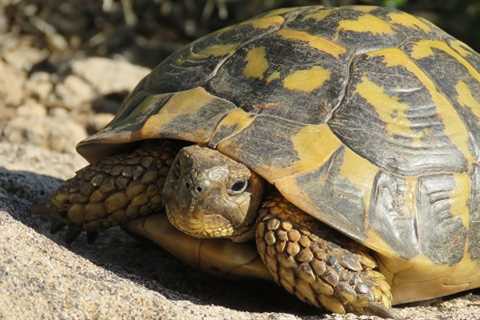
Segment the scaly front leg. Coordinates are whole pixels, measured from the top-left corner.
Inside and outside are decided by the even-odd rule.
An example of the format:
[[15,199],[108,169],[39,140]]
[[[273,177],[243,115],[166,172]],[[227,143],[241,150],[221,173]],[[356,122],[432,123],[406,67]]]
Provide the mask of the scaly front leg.
[[56,191],[47,204],[48,211],[60,217],[61,221],[69,225],[66,242],[72,242],[82,230],[93,232],[116,225],[120,225],[139,217],[163,211],[164,204],[162,194],[163,186],[171,164],[179,148],[176,144],[169,141],[157,141],[159,142],[144,144],[131,152],[111,156],[78,171],[74,177],[68,180]]
[[262,259],[276,282],[303,301],[316,306],[322,306],[331,311],[337,313],[353,312],[359,314],[373,314],[386,317],[391,317],[390,309],[392,297],[390,287],[383,274],[375,270],[377,265],[374,259],[365,252],[360,245],[319,222],[291,204],[280,195],[275,195],[265,201],[260,210],[260,215],[257,223],[256,240],[258,250]]

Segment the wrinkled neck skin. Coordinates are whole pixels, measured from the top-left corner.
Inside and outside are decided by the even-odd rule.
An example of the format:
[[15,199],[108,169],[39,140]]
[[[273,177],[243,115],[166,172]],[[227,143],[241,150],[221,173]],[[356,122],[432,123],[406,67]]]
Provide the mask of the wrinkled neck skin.
[[171,224],[182,232],[197,238],[228,238],[236,242],[244,242],[253,238],[256,217],[262,198],[265,183],[262,178],[250,170],[244,165],[231,159],[215,150],[194,145],[181,149],[171,167],[163,189],[167,216]]

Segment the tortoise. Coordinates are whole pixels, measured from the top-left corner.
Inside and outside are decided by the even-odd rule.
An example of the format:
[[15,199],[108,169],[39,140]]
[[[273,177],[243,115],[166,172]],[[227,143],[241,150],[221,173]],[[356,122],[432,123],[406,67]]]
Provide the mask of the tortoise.
[[91,163],[64,184],[49,200],[49,209],[70,225],[72,239],[81,231],[94,232],[117,224],[155,241],[181,259],[204,270],[237,276],[271,279],[304,302],[338,313],[376,314],[388,316],[392,305],[430,299],[480,287],[480,173],[478,162],[480,151],[480,54],[426,20],[397,10],[371,6],[320,7],[310,6],[275,10],[200,38],[163,60],[127,97],[113,120],[101,131],[79,143],[76,150]]

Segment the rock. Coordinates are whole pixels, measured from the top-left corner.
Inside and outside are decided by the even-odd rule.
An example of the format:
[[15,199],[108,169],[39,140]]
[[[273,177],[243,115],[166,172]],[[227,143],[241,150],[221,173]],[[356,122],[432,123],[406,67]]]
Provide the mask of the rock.
[[51,77],[49,73],[45,72],[36,72],[31,75],[26,83],[25,88],[28,92],[30,96],[31,96],[35,99],[42,101],[46,101],[49,97],[53,90],[53,85]]
[[14,108],[10,108],[2,106],[0,101],[0,135],[1,133],[1,128],[3,128],[8,121],[9,121],[16,116],[16,111]]
[[[58,68],[58,73],[50,73],[43,71],[36,71],[26,80],[26,73],[11,65],[0,61],[0,134],[7,141],[14,143],[26,143],[62,152],[74,152],[76,144],[86,136],[86,128],[91,133],[95,132],[106,125],[112,118],[123,98],[149,70],[126,62],[100,58],[85,58],[71,63],[70,68]],[[69,74],[65,75],[59,70],[70,70]]]
[[[63,107],[67,109],[74,110],[90,105],[95,104],[95,110],[106,111],[114,113],[121,101],[149,71],[149,69],[131,64],[127,62],[97,57],[74,60],[70,66],[71,71],[55,88],[55,99],[49,101],[49,104]],[[109,97],[113,97],[113,103]]]
[[[87,161],[77,154],[68,154],[53,152],[34,146],[19,144],[13,144],[5,142],[0,142],[0,160],[1,166],[4,170],[19,171],[25,170],[62,179],[71,178],[76,171],[88,164]],[[32,186],[32,188],[43,189],[38,186]]]
[[49,52],[43,48],[39,48],[33,44],[38,41],[38,38],[34,36],[18,37],[14,32],[4,34],[0,33],[0,56],[7,64],[20,71],[27,72],[36,64],[39,63],[48,57]]
[[[91,101],[94,100],[97,95],[93,87],[82,79],[74,75],[70,75],[65,78],[63,82],[57,85],[55,89],[55,94],[58,99],[55,104],[57,105],[71,110],[79,108]],[[50,102],[51,104],[55,103]]]
[[17,109],[16,115],[23,117],[32,117],[30,116],[39,117],[44,117],[47,115],[47,111],[44,106],[39,103],[35,100],[31,99],[29,99],[19,107]]
[[109,113],[98,113],[92,116],[91,116],[87,124],[87,131],[92,134],[98,131],[103,128],[113,119],[114,115]]
[[[60,180],[55,178],[45,179],[45,176],[52,176],[63,179],[73,176],[74,172],[87,164],[85,160],[78,155],[74,154],[69,155],[58,153],[53,153],[37,147],[24,145],[16,145],[3,142],[0,142],[0,160],[2,164],[0,168],[0,197],[13,196],[18,199],[30,199],[27,201],[33,201],[40,200],[59,186]],[[30,172],[43,172],[37,175]],[[44,160],[51,159],[47,161]]]
[[65,109],[61,108],[52,108],[50,112],[50,115],[54,117],[66,119],[69,118],[70,114]]
[[0,108],[11,107],[15,107],[20,104],[23,98],[23,87],[25,82],[25,78],[24,74],[15,68],[8,64],[0,60]]
[[22,144],[30,144],[43,147],[47,149],[63,152],[75,152],[75,145],[80,141],[86,137],[86,132],[84,128],[69,118],[68,114],[48,116],[44,117],[33,114],[22,114],[22,112],[7,124],[3,130],[3,135],[6,140],[13,143]]
[[129,62],[98,57],[93,57],[75,61],[71,64],[72,72],[95,88],[100,95],[108,95],[117,92],[128,92],[132,90],[141,79],[147,75],[150,71],[149,69],[129,63]]

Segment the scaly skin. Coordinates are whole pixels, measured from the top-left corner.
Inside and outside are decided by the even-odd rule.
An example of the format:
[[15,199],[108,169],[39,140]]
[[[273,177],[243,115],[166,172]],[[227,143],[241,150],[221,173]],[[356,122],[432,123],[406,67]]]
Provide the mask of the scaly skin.
[[173,142],[163,141],[144,147],[140,147],[132,152],[125,154],[119,154],[104,159],[94,164],[89,165],[82,169],[72,178],[66,181],[64,185],[57,190],[50,200],[49,206],[51,210],[69,224],[73,224],[83,230],[92,231],[107,228],[114,225],[122,224],[139,217],[162,211],[164,204],[162,194],[163,186],[171,164],[179,148]]
[[374,270],[377,265],[374,259],[366,253],[362,247],[312,218],[291,204],[280,195],[275,195],[266,200],[261,207],[257,224],[256,237],[257,247],[261,257],[276,282],[305,302],[317,306],[322,306],[330,311],[342,314],[348,312],[353,312],[359,314],[373,314],[383,316],[391,316],[388,310],[391,306],[392,297],[390,287],[383,274]]

